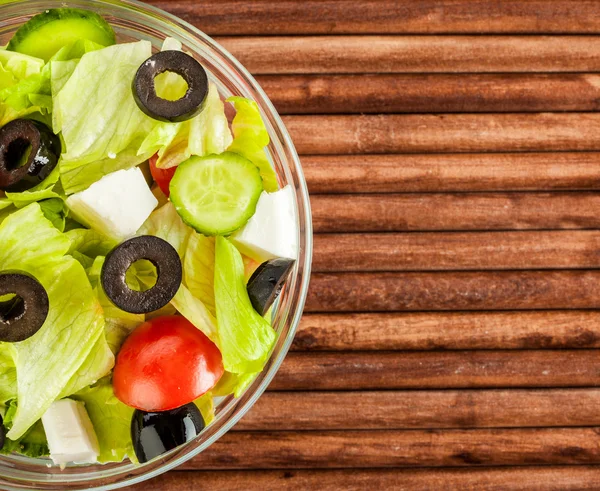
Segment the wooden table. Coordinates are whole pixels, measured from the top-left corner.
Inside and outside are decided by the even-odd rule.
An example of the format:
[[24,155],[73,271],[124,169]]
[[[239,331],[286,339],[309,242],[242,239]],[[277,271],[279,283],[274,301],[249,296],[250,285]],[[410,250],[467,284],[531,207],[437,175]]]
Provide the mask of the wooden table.
[[302,159],[312,196],[315,232],[314,272],[305,315],[293,349],[271,387],[244,421],[203,454],[172,473],[134,488],[140,490],[419,489],[600,489],[600,312],[600,218],[600,74],[600,3],[596,1],[394,0],[221,0],[151,0],[155,4],[187,20],[215,37],[255,74],[282,114]]

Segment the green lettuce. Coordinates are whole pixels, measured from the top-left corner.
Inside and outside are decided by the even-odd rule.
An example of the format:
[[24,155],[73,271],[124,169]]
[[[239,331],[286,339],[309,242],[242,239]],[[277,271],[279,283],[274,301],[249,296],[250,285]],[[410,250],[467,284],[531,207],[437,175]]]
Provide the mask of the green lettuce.
[[277,335],[268,322],[255,311],[248,296],[244,274],[244,266],[241,255],[237,249],[226,238],[218,236],[216,240],[215,253],[215,270],[214,285],[217,322],[218,346],[223,357],[223,363],[226,370],[235,374],[247,374],[261,371],[269,356],[276,339]]
[[210,339],[218,345],[219,339],[217,333],[217,321],[207,308],[202,301],[197,298],[182,284],[174,298],[171,300],[171,304],[176,308],[178,312],[191,322],[194,326],[200,330]]
[[172,203],[170,202],[153,212],[139,230],[137,235],[153,235],[159,237],[168,242],[176,249],[182,259],[187,249],[190,236],[192,233],[192,229],[184,224]]
[[211,392],[215,396],[226,396],[232,394],[236,397],[239,397],[244,391],[256,378],[261,372],[251,373],[236,374],[226,371]]
[[183,265],[184,281],[191,294],[203,302],[206,307],[214,317],[216,314],[214,292],[214,272],[215,250],[215,241],[213,237],[207,237],[195,232],[190,235]]
[[233,143],[229,146],[228,150],[243,156],[254,163],[260,170],[263,181],[264,187],[267,192],[276,192],[279,188],[276,174],[266,154],[265,147],[269,144],[270,140],[269,135],[262,118],[257,103],[249,99],[241,97],[231,97],[226,100],[232,104],[236,110],[236,114],[233,120],[232,127],[234,135]]
[[[220,98],[217,87],[210,82],[209,91],[202,112],[190,120],[180,123],[158,123],[146,137],[139,150],[140,155],[158,153],[157,168],[168,168],[173,167],[188,159],[193,155],[201,156],[223,153],[231,143],[232,139],[224,109],[224,105]],[[181,93],[185,93],[187,86],[183,80],[174,74],[167,74],[156,81],[156,89],[163,98],[176,99]],[[181,50],[181,43],[169,37],[165,42],[162,50]]]
[[114,462],[121,462],[126,456],[135,461],[135,455],[130,434],[130,425],[134,410],[121,402],[115,396],[109,380],[104,379],[95,386],[86,388],[71,397],[74,399],[84,402],[87,412],[94,427],[98,440],[100,452],[98,459],[99,463]]
[[[14,452],[30,457],[35,458],[47,457],[49,454],[49,450],[45,433],[41,420],[38,420],[23,436],[15,440],[6,439],[0,453],[8,455]],[[9,402],[4,418],[4,425],[8,430],[12,427],[14,418],[18,407],[16,399]]]
[[[150,157],[152,153],[138,154],[139,146],[156,123],[139,109],[133,98],[131,83],[139,66],[151,55],[151,44],[147,41],[116,45],[84,54],[72,73],[53,97],[53,127],[55,132],[61,132],[64,140],[65,150],[61,158],[60,167],[62,186],[67,194],[83,190],[106,174],[135,166]],[[64,73],[60,73],[61,77],[61,83],[64,78]]]
[[[83,267],[75,259],[66,255],[71,243],[67,236],[61,233],[45,218],[39,205],[34,202],[8,216],[0,226],[0,270],[23,270],[33,275],[45,288],[49,296],[50,309],[45,323],[35,335],[19,343],[0,343],[0,351],[11,356],[16,367],[18,406],[8,437],[16,441],[35,423],[70,384],[80,369],[85,368],[74,385],[90,385],[98,376],[98,372],[89,369],[89,357],[104,331],[104,320],[101,308],[95,297]],[[105,360],[94,359],[93,367],[106,366]]]
[[16,368],[14,364],[13,358],[10,352],[10,348],[0,350],[0,404],[4,404],[10,400],[16,398],[17,391]]

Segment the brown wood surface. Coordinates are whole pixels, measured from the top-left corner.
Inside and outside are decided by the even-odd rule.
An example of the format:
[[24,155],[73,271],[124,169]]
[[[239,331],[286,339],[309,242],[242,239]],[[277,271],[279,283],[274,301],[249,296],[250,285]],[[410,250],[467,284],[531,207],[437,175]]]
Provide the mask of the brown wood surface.
[[524,490],[600,490],[600,127],[600,2],[593,0],[279,0],[149,0],[216,36],[257,78],[282,115],[300,154],[311,195],[315,231],[313,272],[305,313],[288,357],[265,394],[235,428],[207,450],[177,471],[131,489],[165,490],[220,489],[277,490],[281,489]]
[[546,190],[586,190],[600,189],[600,153],[590,152],[569,153],[569,152],[553,153],[425,154],[302,156],[302,164],[311,194],[354,193],[460,192]]
[[[384,74],[342,75],[265,75],[257,77],[259,82],[281,114],[383,113],[472,112],[513,112],[596,111],[600,106],[600,76],[596,74],[568,74]],[[564,97],[565,92],[572,95],[568,98]]]
[[328,491],[378,489],[405,491],[421,490],[479,490],[483,489],[504,490],[542,491],[597,490],[600,485],[600,466],[576,465],[578,466],[547,466],[476,468],[415,469],[297,470],[273,471],[217,471],[175,472],[158,477],[150,482],[131,487],[135,491],[159,491],[175,489],[179,491],[197,491],[199,484],[209,489],[216,489],[229,491],[239,491],[241,485],[248,491],[315,489]]
[[395,312],[381,313],[304,314],[291,349],[297,351],[353,351],[376,350],[451,350],[577,348],[600,348],[600,312],[579,310],[548,311],[440,312],[402,313]]

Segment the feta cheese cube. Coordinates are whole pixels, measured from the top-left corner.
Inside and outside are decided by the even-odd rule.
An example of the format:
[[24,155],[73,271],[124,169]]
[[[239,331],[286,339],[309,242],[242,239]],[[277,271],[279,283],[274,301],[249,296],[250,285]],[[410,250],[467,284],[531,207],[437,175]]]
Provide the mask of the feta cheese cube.
[[81,463],[95,463],[99,454],[99,444],[93,426],[83,403],[68,399],[63,399],[52,404],[42,417],[42,421],[46,435],[52,460],[57,465],[63,465],[70,462]]
[[85,190],[70,196],[67,200],[67,205],[79,221],[103,234],[118,240],[122,240],[133,236],[157,206],[158,201],[149,188],[141,170],[137,167],[126,170],[120,170],[105,176]]
[[259,199],[255,213],[250,219],[245,226],[232,235],[231,240],[242,253],[257,261],[262,262],[276,258],[282,258],[297,259],[298,253],[298,239],[297,222],[293,189],[289,185],[274,193],[263,192]]

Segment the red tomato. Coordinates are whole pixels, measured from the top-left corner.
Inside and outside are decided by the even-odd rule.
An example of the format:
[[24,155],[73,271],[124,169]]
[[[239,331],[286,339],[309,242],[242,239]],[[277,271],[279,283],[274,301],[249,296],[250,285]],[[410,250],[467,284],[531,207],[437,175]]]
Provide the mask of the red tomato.
[[127,338],[118,355],[114,371],[113,384],[115,396],[127,405],[145,411],[164,411],[177,408],[193,401],[214,387],[224,372],[220,350],[205,335],[182,316],[166,316],[153,319],[141,325]]
[[153,178],[163,192],[168,198],[170,194],[169,186],[177,168],[178,167],[172,167],[168,169],[161,169],[156,166],[158,158],[158,154],[156,154],[149,159],[150,169]]

